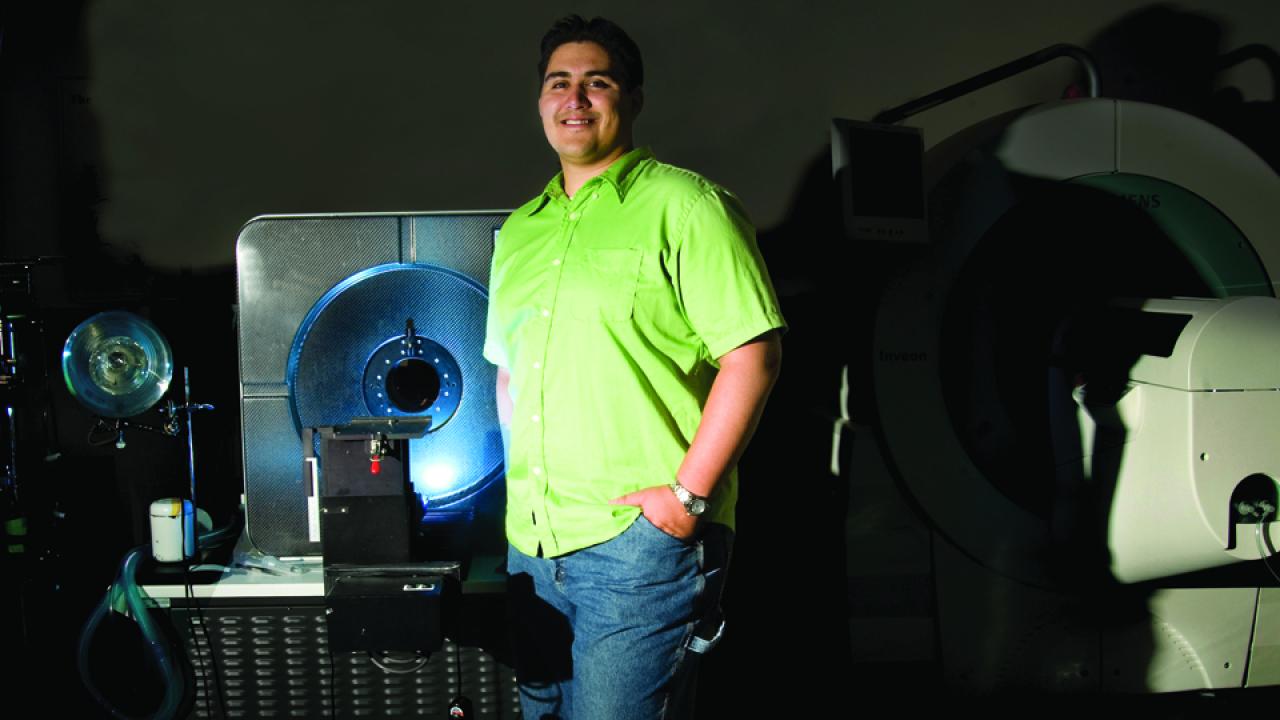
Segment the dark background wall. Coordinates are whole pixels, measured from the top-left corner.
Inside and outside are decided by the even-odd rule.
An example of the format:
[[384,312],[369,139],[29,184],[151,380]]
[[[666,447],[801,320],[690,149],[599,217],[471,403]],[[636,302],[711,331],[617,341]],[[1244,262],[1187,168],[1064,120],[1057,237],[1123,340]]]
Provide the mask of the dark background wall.
[[[238,226],[258,213],[510,208],[535,191],[556,166],[541,137],[535,111],[537,38],[552,19],[566,12],[607,15],[626,26],[647,53],[648,99],[637,136],[666,160],[696,169],[736,191],[764,229],[780,221],[809,158],[824,144],[830,116],[867,119],[877,111],[1054,43],[1089,44],[1105,27],[1149,2],[1093,0],[1059,3],[1003,0],[961,4],[926,0],[855,2],[600,2],[476,4],[375,0],[358,4],[288,0],[275,2],[174,3],[122,0],[63,4],[66,10],[10,9],[4,52],[13,72],[4,105],[4,240],[8,257],[44,254],[73,241],[58,234],[67,221],[52,184],[91,184],[98,235],[114,252],[138,255],[149,267],[207,268],[231,264]],[[1182,58],[1280,39],[1280,8],[1269,2],[1236,0],[1169,5],[1178,22],[1146,28],[1149,45],[1172,44]],[[1058,96],[1074,75],[1070,61],[1062,60],[918,117],[930,144],[990,114]],[[1254,62],[1214,78],[1215,84],[1240,86],[1253,98],[1269,99],[1270,77]],[[1203,18],[1204,32],[1189,33],[1191,18]]]
[[[604,14],[625,26],[646,52],[647,100],[636,138],[667,161],[694,169],[738,192],[755,219],[793,326],[785,375],[744,474],[739,562],[731,588],[740,630],[707,674],[714,690],[774,686],[767,697],[805,708],[875,685],[866,674],[854,684],[846,624],[845,535],[848,489],[829,484],[814,491],[803,533],[774,531],[774,496],[750,489],[815,484],[825,470],[835,399],[828,384],[839,369],[815,289],[847,281],[806,254],[831,239],[823,183],[829,118],[869,119],[876,112],[1057,42],[1089,46],[1101,62],[1107,94],[1159,102],[1210,117],[1273,100],[1274,77],[1262,61],[1216,69],[1219,56],[1243,45],[1280,46],[1280,5],[1264,0],[1155,5],[1128,0],[946,2],[935,0],[844,2],[599,2],[474,4],[395,1],[178,3],[113,0],[35,4],[0,10],[0,256],[9,261],[47,255],[62,259],[36,268],[29,296],[0,295],[4,313],[30,306],[41,319],[19,404],[51,408],[29,418],[39,437],[24,436],[26,504],[46,514],[30,518],[42,560],[5,573],[4,582],[51,601],[43,608],[17,607],[18,591],[2,595],[6,631],[44,633],[47,666],[67,683],[67,693],[45,706],[88,707],[70,668],[74,634],[126,547],[145,540],[145,503],[183,488],[182,455],[163,440],[139,435],[124,452],[88,447],[84,435],[92,420],[62,389],[55,357],[69,329],[95,311],[122,306],[146,313],[167,333],[180,363],[191,367],[197,395],[221,408],[200,421],[202,483],[218,520],[235,504],[240,485],[236,360],[234,344],[234,241],[243,222],[263,213],[509,209],[536,192],[557,166],[541,135],[535,108],[537,41],[547,24],[564,13]],[[911,119],[930,145],[984,117],[1064,95],[1079,76],[1070,61],[1059,60]],[[848,546],[849,554],[876,552],[871,541]],[[18,629],[22,612],[36,620]],[[1268,129],[1249,141],[1267,143]]]

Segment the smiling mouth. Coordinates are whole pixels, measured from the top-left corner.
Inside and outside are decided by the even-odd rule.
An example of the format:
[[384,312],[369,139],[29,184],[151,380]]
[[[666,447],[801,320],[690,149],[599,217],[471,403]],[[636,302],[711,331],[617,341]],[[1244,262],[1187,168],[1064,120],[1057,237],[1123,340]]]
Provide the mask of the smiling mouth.
[[594,121],[586,118],[569,118],[561,121],[561,124],[570,127],[583,127],[591,125]]

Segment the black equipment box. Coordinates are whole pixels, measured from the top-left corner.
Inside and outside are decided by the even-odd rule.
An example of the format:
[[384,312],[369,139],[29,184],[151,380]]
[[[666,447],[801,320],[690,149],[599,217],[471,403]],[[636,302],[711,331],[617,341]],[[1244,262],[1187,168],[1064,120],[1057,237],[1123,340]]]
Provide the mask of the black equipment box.
[[385,574],[366,574],[374,571],[366,571],[338,574],[327,571],[325,600],[329,642],[334,651],[436,651],[442,644],[441,611],[444,577],[436,575],[413,575],[402,572],[389,572]]
[[[348,426],[319,428],[321,444],[320,497],[319,501],[321,544],[326,567],[336,565],[374,565],[392,563],[402,564],[410,561],[412,542],[423,513],[422,505],[412,486],[409,476],[409,439],[421,436],[430,425],[430,419],[392,420],[374,418],[353,420]],[[304,431],[304,453],[313,452],[313,431]]]
[[[412,418],[358,418],[343,426],[318,428],[321,443],[320,524],[324,563],[325,603],[330,644],[335,651],[436,651],[444,642],[441,625],[443,588],[446,574],[457,580],[459,562],[412,563],[412,549],[423,513],[423,505],[413,489],[409,475],[409,440],[423,435],[431,425],[430,417]],[[314,435],[311,430],[304,434],[304,452],[312,452]]]

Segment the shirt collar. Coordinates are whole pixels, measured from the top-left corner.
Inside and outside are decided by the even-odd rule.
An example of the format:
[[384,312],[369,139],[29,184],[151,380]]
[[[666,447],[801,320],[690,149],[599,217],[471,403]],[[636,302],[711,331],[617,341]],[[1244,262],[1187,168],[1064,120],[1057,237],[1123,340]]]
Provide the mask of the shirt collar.
[[[600,181],[614,188],[621,203],[625,200],[626,195],[639,175],[639,170],[655,157],[648,147],[640,147],[632,150],[620,157],[598,176],[588,183]],[[563,186],[563,173],[561,172],[552,178],[545,187],[538,201],[529,212],[529,215],[537,214],[552,199],[567,199]]]

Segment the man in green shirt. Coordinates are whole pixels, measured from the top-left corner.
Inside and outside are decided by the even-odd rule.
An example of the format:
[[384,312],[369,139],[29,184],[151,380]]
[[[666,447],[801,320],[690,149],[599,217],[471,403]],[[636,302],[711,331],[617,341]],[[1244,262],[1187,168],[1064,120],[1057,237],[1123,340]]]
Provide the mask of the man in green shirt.
[[657,718],[678,715],[695,656],[718,637],[718,593],[725,574],[737,487],[734,466],[754,429],[780,366],[781,314],[744,211],[733,195],[694,173],[660,163],[633,143],[633,125],[643,103],[640,51],[616,24],[573,16],[556,23],[542,40],[539,115],[562,170],[537,197],[513,212],[499,234],[494,253],[485,355],[498,369],[498,406],[507,448],[509,569],[518,672],[525,715],[532,718]]

